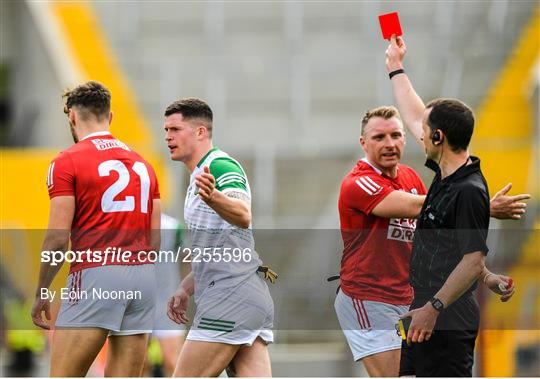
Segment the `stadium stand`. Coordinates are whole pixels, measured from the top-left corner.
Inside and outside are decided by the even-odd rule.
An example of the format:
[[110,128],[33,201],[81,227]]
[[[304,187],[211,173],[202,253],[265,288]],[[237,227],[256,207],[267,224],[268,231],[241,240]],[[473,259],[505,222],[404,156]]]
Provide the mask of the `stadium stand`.
[[[11,111],[3,136],[1,193],[2,263],[11,272],[19,272],[14,281],[26,293],[33,289],[38,263],[30,252],[38,251],[43,233],[26,231],[46,227],[48,201],[43,180],[50,160],[58,150],[71,144],[59,96],[64,87],[92,77],[105,83],[113,92],[114,125],[128,125],[118,137],[148,157],[157,169],[167,209],[180,218],[186,173],[167,161],[162,128],[162,115],[165,105],[183,96],[198,96],[207,99],[215,111],[215,140],[222,149],[232,151],[244,164],[254,190],[254,220],[259,249],[267,261],[280,269],[281,283],[273,288],[280,343],[273,351],[277,361],[275,375],[291,375],[301,369],[304,376],[343,376],[359,374],[347,354],[331,305],[335,288],[323,280],[337,271],[340,257],[336,204],[339,182],[361,153],[357,144],[360,120],[365,109],[393,102],[384,66],[385,41],[380,37],[376,15],[398,10],[410,51],[407,69],[424,100],[442,96],[460,97],[477,110],[478,124],[474,153],[484,157],[483,164],[492,191],[511,179],[517,192],[531,192],[535,198],[526,219],[518,227],[532,232],[509,245],[499,234],[490,242],[498,247],[494,264],[520,278],[532,277],[533,305],[539,302],[538,264],[539,129],[538,120],[538,6],[535,1],[397,2],[392,6],[381,2],[304,3],[300,2],[159,2],[14,2],[2,1],[0,15],[2,31],[2,99],[8,98]],[[478,374],[503,376],[521,373],[540,376],[540,371],[521,371],[519,359],[498,360],[493,357],[515,355],[524,346],[539,355],[540,337],[521,336],[498,330],[499,334],[482,336]],[[488,312],[517,319],[522,306],[505,307],[490,302]],[[420,168],[424,160],[410,139],[405,162]],[[309,313],[311,322],[305,329],[293,320],[304,320]],[[515,271],[522,267],[532,267],[532,275]],[[429,180],[428,170],[418,170],[425,180]],[[538,306],[532,316],[538,326]],[[23,255],[19,243],[27,240]],[[517,245],[522,252],[515,261]],[[516,297],[516,305],[526,301]]]

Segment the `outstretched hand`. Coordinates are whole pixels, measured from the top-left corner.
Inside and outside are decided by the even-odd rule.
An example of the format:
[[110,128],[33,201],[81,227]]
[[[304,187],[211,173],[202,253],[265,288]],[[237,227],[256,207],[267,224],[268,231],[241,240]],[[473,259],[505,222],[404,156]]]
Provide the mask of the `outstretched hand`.
[[396,37],[396,35],[392,35],[390,40],[390,44],[386,51],[386,65],[389,72],[399,69],[403,69],[403,60],[406,53],[406,46],[404,41],[402,37]]
[[509,183],[494,195],[490,202],[491,217],[499,219],[508,219],[519,220],[526,211],[527,204],[521,201],[530,199],[530,194],[522,194],[511,196],[506,195],[512,187],[512,183]]

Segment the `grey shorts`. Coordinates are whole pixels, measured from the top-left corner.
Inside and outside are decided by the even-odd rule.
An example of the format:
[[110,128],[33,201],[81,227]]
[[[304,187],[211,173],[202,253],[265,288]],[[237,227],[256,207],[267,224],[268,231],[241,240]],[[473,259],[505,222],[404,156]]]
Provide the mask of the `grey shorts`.
[[197,302],[197,308],[192,327],[186,339],[210,342],[217,342],[235,345],[252,345],[256,338],[260,337],[265,343],[273,343],[273,334],[272,330],[274,317],[274,305],[266,283],[260,276],[255,273],[235,288],[220,289],[218,284],[213,288],[206,289]]
[[109,330],[111,335],[127,335],[151,333],[154,325],[156,290],[156,285],[153,264],[144,265],[114,265],[97,267],[80,270],[69,275],[67,287],[63,288],[61,294],[62,303],[56,322],[56,328],[91,328],[95,327]]
[[339,322],[351,350],[355,361],[359,360],[367,356],[386,351],[400,349],[402,340],[400,336],[396,333],[395,325],[398,321],[400,315],[408,311],[409,306],[396,305],[380,302],[354,299],[346,295],[340,290],[336,298],[334,305]]

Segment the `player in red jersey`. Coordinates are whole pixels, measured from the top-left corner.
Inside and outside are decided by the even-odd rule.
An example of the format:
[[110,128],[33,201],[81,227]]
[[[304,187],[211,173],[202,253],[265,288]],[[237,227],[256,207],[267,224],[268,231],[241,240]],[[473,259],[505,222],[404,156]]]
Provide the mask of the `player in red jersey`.
[[[52,346],[50,376],[84,376],[108,337],[110,338],[105,376],[140,376],[146,352],[148,334],[153,328],[155,293],[155,279],[151,260],[147,259],[147,252],[159,250],[160,206],[158,183],[153,168],[139,155],[108,132],[112,117],[109,91],[99,83],[91,81],[80,85],[64,94],[65,107],[75,144],[58,155],[50,165],[47,178],[48,191],[51,199],[49,223],[43,246],[38,287],[32,313],[33,323],[45,329],[50,329],[49,322],[43,319],[42,312],[50,320],[50,303],[55,297],[63,300],[56,322]],[[63,253],[66,261],[72,261],[67,287],[57,294],[48,289],[63,262],[56,263],[58,255]],[[71,253],[66,251],[71,238]]]
[[406,312],[412,299],[412,291],[408,281],[408,270],[415,223],[425,197],[426,189],[418,175],[409,167],[399,163],[405,143],[405,133],[396,109],[392,107],[380,107],[368,112],[363,118],[360,143],[366,155],[345,178],[341,187],[338,207],[344,247],[340,273],[341,287],[335,302],[335,306],[339,321],[352,351],[355,360],[362,360],[370,376],[398,375],[395,360],[399,361],[400,340],[393,327],[400,315]]
[[[366,155],[343,180],[339,200],[340,223],[344,246],[340,272],[341,288],[336,298],[335,307],[338,318],[355,360],[362,360],[369,376],[398,376],[401,341],[394,328],[400,314],[407,312],[412,299],[412,290],[409,284],[409,265],[416,220],[425,199],[426,188],[414,170],[407,166],[399,163],[405,144],[405,132],[397,109],[393,107],[380,107],[367,112],[362,121],[360,143]],[[492,199],[492,213],[500,218],[515,218],[524,211],[520,205],[516,206],[519,197],[505,196],[506,187]],[[493,279],[498,283],[506,283],[506,277],[493,274]],[[514,293],[512,288],[503,294],[503,300],[507,300]]]

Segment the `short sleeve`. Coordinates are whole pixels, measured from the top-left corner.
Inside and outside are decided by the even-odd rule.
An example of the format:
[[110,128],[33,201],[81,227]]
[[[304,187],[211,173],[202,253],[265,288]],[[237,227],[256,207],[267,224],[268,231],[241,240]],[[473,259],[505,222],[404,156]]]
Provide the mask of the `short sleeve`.
[[49,166],[46,180],[49,196],[51,199],[57,196],[64,196],[75,195],[75,169],[71,159],[67,153],[62,153],[54,159]]
[[486,243],[488,233],[490,212],[489,203],[489,198],[486,192],[477,187],[469,186],[460,191],[457,198],[456,205],[456,236],[458,248],[458,254],[463,255],[479,251],[487,254],[489,250]]
[[156,179],[155,183],[155,187],[153,192],[153,196],[152,199],[160,199],[160,195],[159,186],[157,179]]
[[365,174],[349,178],[349,180],[345,181],[342,194],[344,195],[344,203],[349,207],[360,211],[367,214],[370,214],[375,206],[381,202],[384,198],[395,189],[387,184],[376,175]]
[[160,199],[160,195],[159,184],[157,177],[153,169],[154,168],[149,165],[151,168],[153,174],[153,178],[154,186],[152,194],[152,199]]
[[222,192],[227,192],[232,189],[241,191],[242,192],[247,192],[247,180],[241,167],[232,159],[224,157],[225,158],[217,158],[212,161],[209,167],[211,173],[214,177],[216,181],[216,189]]

